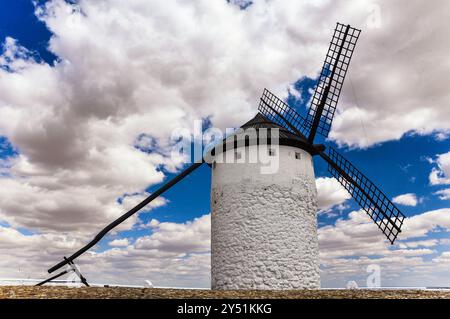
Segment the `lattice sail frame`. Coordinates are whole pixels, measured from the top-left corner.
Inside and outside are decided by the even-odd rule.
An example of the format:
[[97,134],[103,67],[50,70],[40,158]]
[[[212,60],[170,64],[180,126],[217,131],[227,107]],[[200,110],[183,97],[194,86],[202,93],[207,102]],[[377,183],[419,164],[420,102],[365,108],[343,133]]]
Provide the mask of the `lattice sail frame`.
[[[258,110],[265,117],[269,120],[285,128],[296,135],[298,133],[281,118],[283,117],[294,127],[303,134],[307,135],[309,131],[309,128],[306,124],[306,119],[290,107],[284,102],[268,90],[264,89],[260,102]],[[280,113],[282,117],[279,116]]]
[[[327,138],[330,129],[344,81],[350,62],[354,50],[361,31],[350,26],[337,23],[331,43],[325,59],[316,89],[312,99],[307,118],[308,125],[312,125],[320,104],[324,102],[324,107],[317,130],[317,133]],[[329,91],[325,101],[322,102],[327,87],[329,87]]]
[[381,190],[376,187],[373,183],[346,159],[332,148],[329,148],[329,157],[364,190],[364,192],[349,181],[335,169],[329,165],[328,169],[332,176],[336,178],[355,200],[367,213],[385,235],[389,241],[393,244],[401,230],[405,216],[399,210],[385,195]]

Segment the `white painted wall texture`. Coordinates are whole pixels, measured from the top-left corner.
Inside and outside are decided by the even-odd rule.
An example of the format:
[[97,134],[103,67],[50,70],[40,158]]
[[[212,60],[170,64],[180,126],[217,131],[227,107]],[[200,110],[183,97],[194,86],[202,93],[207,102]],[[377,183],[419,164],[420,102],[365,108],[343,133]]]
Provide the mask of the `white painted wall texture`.
[[[212,272],[212,289],[311,289],[320,288],[317,228],[317,196],[311,155],[300,149],[281,145],[276,155],[280,158],[278,173],[266,175],[260,173],[260,164],[239,164],[217,163],[213,169],[211,202],[212,212],[212,258],[211,262]],[[300,160],[295,157],[295,152],[300,153]],[[237,152],[243,152],[244,148],[239,148]]]

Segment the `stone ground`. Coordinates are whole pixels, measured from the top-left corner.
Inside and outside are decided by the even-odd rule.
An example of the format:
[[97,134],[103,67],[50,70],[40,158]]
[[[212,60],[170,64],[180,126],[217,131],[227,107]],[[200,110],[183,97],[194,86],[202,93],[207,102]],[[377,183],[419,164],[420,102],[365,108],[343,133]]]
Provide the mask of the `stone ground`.
[[124,298],[141,299],[159,299],[163,298],[180,299],[209,299],[236,298],[257,299],[261,298],[278,299],[321,299],[325,298],[338,299],[346,298],[357,299],[377,299],[381,298],[394,299],[429,299],[433,298],[446,299],[450,299],[450,291],[414,290],[366,290],[362,289],[348,290],[303,290],[281,291],[249,291],[245,290],[235,291],[188,290],[182,289],[131,288],[117,287],[94,287],[82,288],[55,286],[42,287],[26,286],[2,286],[0,289],[0,299],[10,298],[23,299],[21,298],[34,299],[40,299],[44,298],[55,299],[120,299]]

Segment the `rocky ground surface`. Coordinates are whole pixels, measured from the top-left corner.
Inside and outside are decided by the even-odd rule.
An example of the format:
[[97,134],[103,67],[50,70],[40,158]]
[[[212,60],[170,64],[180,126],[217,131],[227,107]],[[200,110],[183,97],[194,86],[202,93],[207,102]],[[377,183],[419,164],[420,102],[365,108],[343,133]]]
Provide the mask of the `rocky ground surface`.
[[82,288],[55,286],[44,287],[24,286],[4,286],[0,288],[0,299],[9,298],[29,298],[36,299],[41,298],[64,299],[70,299],[75,298],[88,299],[92,298],[99,299],[116,299],[127,298],[140,299],[144,298],[157,299],[165,298],[182,299],[235,298],[257,299],[261,298],[280,299],[314,299],[329,298],[338,299],[342,298],[363,299],[381,298],[398,299],[419,299],[440,298],[450,299],[450,291],[418,290],[366,290],[362,289],[346,290],[304,290],[282,291],[222,291],[200,290],[170,289],[142,288],[106,287],[99,288],[95,287]]

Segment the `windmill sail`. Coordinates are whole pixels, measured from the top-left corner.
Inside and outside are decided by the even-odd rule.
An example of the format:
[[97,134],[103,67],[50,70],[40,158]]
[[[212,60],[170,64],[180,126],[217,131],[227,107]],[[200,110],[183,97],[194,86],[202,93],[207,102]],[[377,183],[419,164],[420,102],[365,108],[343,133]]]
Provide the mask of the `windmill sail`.
[[350,26],[337,23],[331,43],[325,59],[319,79],[310,107],[307,117],[307,121],[311,129],[309,140],[312,144],[316,133],[320,134],[326,138],[330,130],[336,108],[350,61],[361,31]]
[[260,100],[259,108],[259,112],[267,119],[285,128],[295,134],[302,135],[300,136],[306,135],[309,131],[306,122],[305,118],[300,115],[293,109],[280,99],[268,90],[264,88],[263,94]]
[[377,187],[364,175],[346,159],[332,148],[329,148],[329,156],[323,153],[319,155],[329,163],[328,169],[332,176],[336,178],[355,200],[359,204],[361,208],[365,210],[370,217],[385,235],[392,245],[401,231],[401,229],[405,216],[399,210],[385,195],[381,190]]

